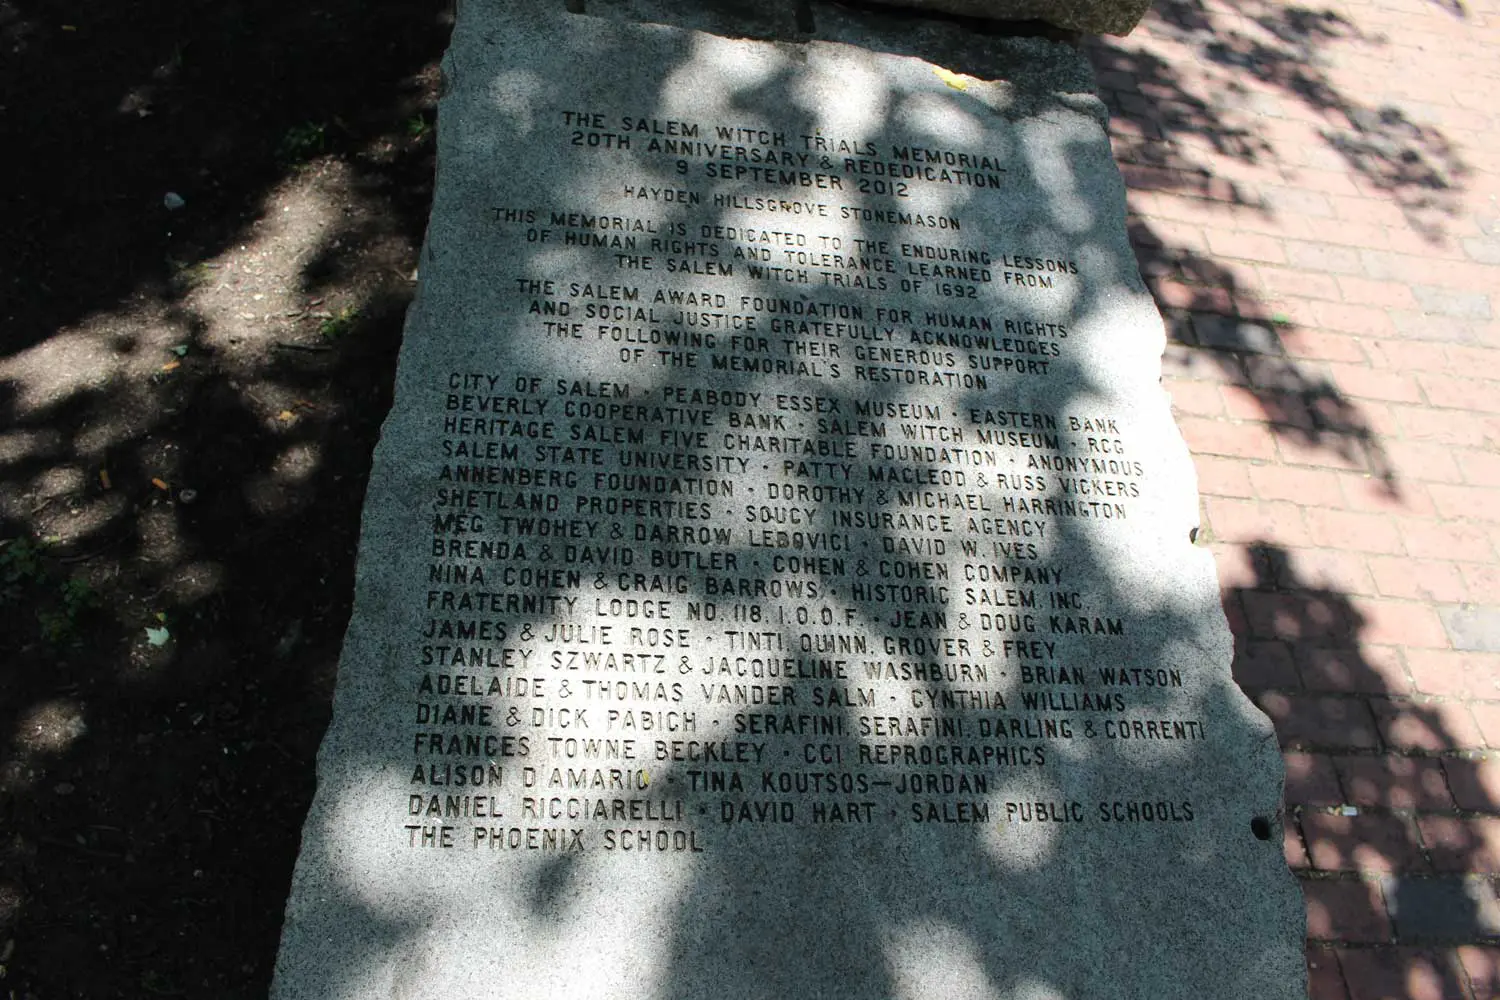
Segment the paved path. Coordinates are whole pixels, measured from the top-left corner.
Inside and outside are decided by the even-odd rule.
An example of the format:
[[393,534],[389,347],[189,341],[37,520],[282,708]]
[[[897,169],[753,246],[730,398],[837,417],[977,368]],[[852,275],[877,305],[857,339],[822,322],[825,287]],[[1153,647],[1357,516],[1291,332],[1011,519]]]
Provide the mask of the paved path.
[[1499,948],[1500,906],[1500,2],[1491,0],[1354,0],[1301,7],[1271,0],[1164,0],[1132,36],[1093,43],[1091,51],[1114,113],[1113,138],[1129,187],[1133,240],[1171,331],[1165,378],[1200,474],[1205,527],[1199,540],[1216,551],[1226,610],[1237,637],[1236,679],[1277,724],[1288,770],[1285,848],[1306,895],[1312,997],[1500,997]]

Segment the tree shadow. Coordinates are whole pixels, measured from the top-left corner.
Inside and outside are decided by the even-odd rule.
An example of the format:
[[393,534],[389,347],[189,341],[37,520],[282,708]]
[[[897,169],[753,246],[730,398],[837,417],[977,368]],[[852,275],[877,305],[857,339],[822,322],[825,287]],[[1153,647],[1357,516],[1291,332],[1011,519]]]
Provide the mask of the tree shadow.
[[[1192,84],[1181,68],[1169,66],[1151,53],[1128,49],[1123,41],[1096,39],[1089,44],[1105,87],[1119,90],[1111,105],[1129,141],[1123,157],[1174,166],[1179,174],[1163,181],[1177,193],[1202,195],[1218,170],[1183,153],[1184,140],[1205,139],[1217,156],[1243,164],[1287,162],[1286,152],[1262,136],[1265,119],[1256,114],[1310,116],[1321,125],[1317,133],[1353,176],[1398,204],[1412,229],[1434,245],[1445,242],[1444,220],[1460,211],[1462,191],[1470,171],[1454,144],[1437,128],[1412,122],[1398,107],[1369,105],[1342,90],[1332,76],[1325,50],[1338,46],[1381,47],[1386,39],[1366,33],[1338,11],[1263,0],[1236,7],[1235,17],[1203,0],[1176,0],[1155,5],[1148,17],[1152,26],[1200,57]],[[1294,111],[1272,109],[1245,84],[1250,80],[1289,100]],[[1232,183],[1223,201],[1237,201]]]
[[[7,972],[19,993],[264,996],[319,735],[326,723],[335,662],[348,615],[357,520],[372,448],[389,403],[400,316],[430,195],[427,90],[446,26],[410,5],[186,8],[157,3],[62,16],[53,7],[20,3],[4,7],[4,40],[15,56],[0,66],[7,133],[21,136],[20,177],[0,193],[17,237],[0,247],[0,270],[19,292],[7,298],[0,525],[7,539],[28,539],[42,553],[0,615],[8,663],[0,721],[7,736],[0,807],[0,927],[18,943]],[[871,897],[932,926],[951,916],[997,947],[1000,932],[1040,947],[1035,928],[999,928],[969,900],[939,889],[915,902],[890,893],[930,872],[987,871],[994,853],[958,837],[951,857],[913,856],[897,881],[872,868],[868,898],[854,886],[826,890],[820,902],[876,927]],[[1361,448],[1357,416],[1290,362],[1278,385],[1335,413],[1307,439],[1321,448]],[[710,925],[739,936],[719,887],[752,897],[766,890],[741,866],[706,872],[698,902]],[[296,239],[268,209],[327,183],[327,223]],[[557,920],[578,880],[567,863],[540,869],[531,893],[539,918]],[[417,921],[379,920],[362,955],[374,962],[417,933]],[[286,290],[256,284],[257,254],[276,261],[278,241],[296,249]],[[936,62],[984,75],[986,45],[948,46]],[[1225,125],[1225,149],[1251,155],[1254,135]],[[99,603],[70,612],[68,586],[84,583]],[[899,639],[906,633],[881,627],[874,606],[864,609],[873,636]],[[1058,542],[1087,562],[1090,542],[1083,535]],[[366,959],[341,956],[333,967],[354,978]],[[56,641],[40,633],[46,614],[68,627]],[[253,296],[264,293],[286,305],[270,319]],[[1126,900],[1107,900],[1099,910],[1137,917]],[[678,949],[692,951],[697,930],[684,926]],[[1164,612],[1158,629],[1174,635],[1183,624]],[[1079,873],[1067,889],[1081,898],[1090,888]],[[165,208],[168,190],[187,200],[184,209]],[[147,628],[170,633],[164,646],[152,645]],[[788,930],[767,927],[767,940],[792,940]],[[982,969],[998,983],[1014,971]],[[910,39],[901,51],[932,54]]]
[[1309,955],[1312,966],[1340,967],[1355,996],[1397,981],[1439,983],[1447,996],[1494,986],[1476,981],[1455,956],[1454,947],[1494,937],[1498,912],[1492,884],[1470,873],[1494,871],[1493,850],[1470,819],[1493,815],[1500,807],[1481,782],[1473,752],[1482,745],[1461,701],[1416,695],[1400,662],[1391,653],[1369,650],[1364,637],[1371,623],[1346,594],[1297,573],[1286,550],[1263,540],[1246,546],[1256,580],[1224,592],[1236,638],[1236,681],[1274,720],[1288,766],[1286,832],[1288,859],[1302,880],[1309,914]]
[[[1341,968],[1354,996],[1404,981],[1462,993],[1472,973],[1454,958],[1453,945],[1493,937],[1495,905],[1488,883],[1463,874],[1492,869],[1488,848],[1468,819],[1492,814],[1496,807],[1466,756],[1475,741],[1473,722],[1457,701],[1416,697],[1391,652],[1367,653],[1360,636],[1369,627],[1348,595],[1296,575],[1285,552],[1265,541],[1246,550],[1258,582],[1226,592],[1226,605],[1236,636],[1236,679],[1275,720],[1288,760],[1289,858],[1300,870],[1309,902],[1311,968]],[[1143,193],[1141,215],[1158,216],[1153,192],[1187,197],[1166,217],[1272,234],[1279,218],[1297,215],[1296,201],[1279,204],[1260,196],[1247,169],[1291,160],[1349,172],[1364,193],[1381,193],[1401,208],[1410,227],[1435,245],[1445,241],[1444,219],[1456,213],[1468,169],[1443,133],[1412,122],[1397,108],[1371,106],[1339,91],[1322,50],[1333,45],[1368,47],[1384,45],[1335,12],[1264,4],[1242,9],[1252,27],[1207,4],[1173,2],[1150,14],[1164,38],[1197,54],[1206,68],[1196,75],[1118,40],[1088,42],[1114,116],[1110,128],[1133,194]],[[1399,470],[1387,457],[1369,420],[1305,354],[1298,328],[1246,277],[1139,217],[1131,222],[1131,238],[1174,339],[1191,348],[1183,365],[1209,364],[1223,382],[1250,389],[1267,424],[1297,452],[1314,448],[1319,463],[1365,470],[1399,497]],[[1287,130],[1251,110],[1274,116],[1313,114],[1330,161],[1287,147]],[[1273,88],[1281,105],[1263,107],[1244,80]]]
[[1172,340],[1192,349],[1180,361],[1186,373],[1203,364],[1217,368],[1216,379],[1250,392],[1272,434],[1297,450],[1371,475],[1389,497],[1401,497],[1400,475],[1359,403],[1345,395],[1321,366],[1294,356],[1300,328],[1261,302],[1257,289],[1248,288],[1234,270],[1209,257],[1171,246],[1138,218],[1129,230],[1143,272],[1162,311]]
[[[129,389],[71,396],[64,405],[9,422],[15,434],[69,427],[74,433],[5,470],[19,497],[44,497],[30,519],[6,517],[6,532],[41,555],[7,596],[5,643],[13,652],[4,692],[7,776],[3,806],[15,856],[4,872],[26,901],[9,929],[19,944],[11,980],[28,986],[63,985],[88,994],[111,982],[160,993],[263,993],[285,893],[265,872],[290,868],[296,849],[295,824],[270,818],[299,809],[313,791],[308,767],[324,724],[339,642],[347,617],[358,508],[380,417],[388,405],[389,388],[375,373],[392,365],[400,317],[363,330],[364,359],[347,347],[333,366],[295,354],[238,385],[207,372],[162,386],[171,402],[139,431],[100,451],[83,439],[131,408]],[[258,411],[250,396],[277,391],[303,401],[292,429]],[[27,723],[48,711],[87,722],[39,739]],[[71,587],[91,596],[76,614],[66,601]],[[160,648],[148,639],[151,628],[171,636]],[[58,468],[75,474],[56,483]]]
[[[684,575],[672,600],[729,613],[768,614],[752,646],[693,653],[711,660],[748,651],[837,663],[848,683],[786,682],[787,700],[805,712],[832,687],[863,692],[820,709],[824,745],[859,761],[844,798],[818,794],[843,776],[792,758],[793,742],[731,735],[748,710],[711,703],[694,730],[773,761],[741,770],[655,756],[648,783],[688,807],[680,829],[707,850],[638,860],[601,851],[575,859],[507,856],[503,875],[475,869],[467,852],[390,853],[378,865],[396,883],[414,869],[455,887],[486,879],[487,912],[434,899],[426,933],[455,941],[509,940],[521,964],[595,938],[600,914],[631,911],[652,932],[635,935],[627,963],[591,956],[555,975],[588,969],[611,987],[671,996],[702,996],[730,982],[750,994],[894,995],[940,973],[959,991],[1096,996],[1111,989],[1113,971],[1081,957],[1096,941],[1148,957],[1152,994],[1207,996],[1226,974],[1288,996],[1299,975],[1270,929],[1296,926],[1297,912],[1265,887],[1279,863],[1264,853],[1277,800],[1274,737],[1227,680],[1204,667],[1229,655],[1205,554],[1187,549],[1195,512],[1183,498],[1166,499],[1128,544],[1076,512],[1028,521],[1045,539],[1043,562],[1087,582],[1086,607],[1104,617],[1129,610],[1130,634],[1108,642],[1115,661],[1162,672],[1162,686],[1132,689],[1127,704],[1142,717],[1172,716],[1183,702],[1224,728],[1215,761],[1188,744],[1158,756],[1082,735],[1084,722],[1048,714],[1049,683],[1021,680],[1051,655],[1001,651],[995,643],[1016,639],[1056,642],[1066,663],[1087,661],[1094,644],[1063,633],[1033,601],[982,629],[977,606],[938,608],[963,586],[947,560],[908,555],[899,529],[876,522],[802,572],[781,569],[748,529],[711,543],[732,572],[798,584],[777,603],[738,600],[715,579]],[[1119,366],[1061,351],[1045,387],[1014,376],[947,389],[805,381],[800,386],[851,413],[858,401],[938,408],[930,419],[974,433],[972,408],[1003,401],[1055,429],[1083,409],[1120,400],[1115,371],[1152,393],[1156,375],[1141,360],[1161,346],[1134,259],[1115,228],[1124,197],[1088,116],[1102,112],[1082,78],[1056,102],[1021,85],[999,109],[933,89],[927,72],[914,88],[870,79],[861,94],[877,109],[864,134],[878,144],[898,141],[900,116],[950,100],[977,126],[996,110],[1021,118],[1070,110],[1080,130],[1018,143],[1005,169],[1029,189],[1060,170],[1114,207],[1102,213],[1067,200],[1021,207],[1002,232],[983,219],[965,219],[965,240],[1030,254],[1089,254],[1103,273],[1069,292],[1070,336],[1118,359]],[[587,375],[625,377],[564,337],[540,338],[479,260],[471,272],[433,273],[414,307],[412,330],[450,331],[484,315],[496,333],[486,345],[452,343],[438,371],[432,345],[409,338],[390,423],[378,449],[363,534],[367,543],[410,537],[439,469],[414,422],[448,370],[536,377],[543,387]],[[789,130],[816,134],[824,115],[806,96],[815,71],[800,54],[728,83],[706,39],[650,34],[650,80],[666,80],[650,109],[663,122],[710,102],[723,122],[758,122],[770,107]],[[364,849],[343,830],[380,775],[411,764],[387,745],[343,738],[334,724],[337,765],[326,759],[293,898],[325,892],[327,866]],[[1196,838],[1168,825],[1103,845],[1065,827],[997,819],[987,809],[1031,812],[1039,798],[1077,808],[1164,802],[1189,780],[1206,795],[1187,805],[1216,835]],[[324,905],[303,907],[282,954],[280,990],[336,993],[341,985],[305,979],[381,901],[343,886]],[[467,227],[518,281],[652,282],[619,269],[614,251],[575,244],[557,252]],[[511,178],[502,207],[547,217],[605,182],[584,156],[562,162],[544,178],[506,169],[503,146],[495,164]],[[993,824],[894,824],[873,831],[848,819],[877,808],[926,816],[928,779],[968,780]],[[357,588],[361,608],[408,607],[427,554],[390,545],[361,568]],[[341,686],[334,718],[399,732],[405,706],[398,678]],[[784,487],[823,488],[822,474],[762,454],[719,490],[752,508]],[[894,37],[892,51],[934,57],[927,35],[910,27],[886,36],[855,15],[814,7],[819,39]],[[929,699],[933,730],[890,737],[889,756],[858,727],[903,695]],[[1178,942],[1202,936],[1176,895],[1211,877],[1222,885],[1207,903],[1226,944],[1203,942],[1214,962],[1185,962]],[[994,78],[1041,53],[969,42],[939,49],[943,63]],[[712,289],[867,309],[868,296],[831,285],[789,290],[752,284],[742,270]],[[704,376],[666,358],[630,373],[632,398],[656,399],[701,385]],[[350,627],[346,663],[388,662],[408,643],[365,616]],[[540,137],[539,109],[553,109],[524,72],[512,73],[500,106],[516,128]],[[448,56],[463,80],[443,105],[452,120],[477,121],[489,93],[469,76],[479,59],[467,49]],[[948,745],[996,724],[996,713],[1014,713],[1015,724],[988,763],[954,766]],[[743,396],[742,413],[777,413],[754,369],[714,367],[713,392]],[[685,565],[703,546],[650,534],[652,514],[635,549],[649,565]],[[545,584],[538,610],[513,625],[524,638],[576,620],[553,608],[576,583]],[[832,532],[854,511],[891,502],[853,497],[809,501],[808,524]],[[609,60],[619,42],[611,30],[584,22],[565,43]],[[547,795],[565,796],[569,763],[547,748],[534,763]],[[995,901],[1045,899],[1070,914],[1065,932]],[[994,309],[1050,319],[1058,303],[1017,293]],[[924,477],[952,470],[913,444],[893,458]],[[976,467],[1023,494],[1023,469],[981,454]],[[669,184],[672,162],[643,152],[628,159],[641,176]],[[1161,891],[1139,894],[1099,874],[1113,866],[1142,875]],[[1143,322],[1136,344],[1102,325],[1119,307]],[[650,218],[662,232],[695,216],[674,204],[653,204]],[[1147,459],[1180,486],[1187,456],[1176,451]],[[459,969],[431,968],[425,981],[434,990],[460,989]],[[1163,407],[1130,415],[1165,435],[1168,415]],[[595,592],[623,598],[632,586],[600,573]],[[787,433],[812,433],[808,415],[787,414]],[[479,226],[474,216],[442,205],[454,226]],[[812,826],[832,797],[844,819]],[[997,547],[985,558],[1027,560],[1024,549]],[[839,227],[846,240],[877,234],[856,223]],[[701,661],[682,657],[693,682],[704,683]],[[803,824],[755,822],[752,817],[803,816]],[[556,68],[539,61],[525,70],[550,79]],[[718,222],[742,226],[729,206]],[[685,450],[712,459],[706,442]],[[895,207],[877,196],[861,206]],[[585,476],[567,489],[589,492]]]
[[[266,195],[292,171],[326,154],[342,154],[368,184],[384,188],[383,205],[413,243],[421,238],[427,198],[418,169],[404,172],[380,160],[427,102],[420,74],[440,55],[447,27],[430,7],[394,0],[373,5],[334,0],[306,5],[141,3],[84,12],[26,0],[6,4],[8,55],[0,71],[8,147],[16,152],[0,201],[14,233],[0,248],[0,266],[8,286],[4,354],[13,355],[96,313],[128,308],[143,297],[169,298],[182,270],[216,258],[262,220]],[[186,202],[175,211],[163,204],[169,191]]]
[[[1341,170],[1398,205],[1412,229],[1434,244],[1446,242],[1443,220],[1457,212],[1468,169],[1454,145],[1439,130],[1412,122],[1398,107],[1371,107],[1338,89],[1322,52],[1335,45],[1380,46],[1385,40],[1366,34],[1338,12],[1271,3],[1254,3],[1232,18],[1208,3],[1184,0],[1157,6],[1148,16],[1155,31],[1199,57],[1196,67],[1168,64],[1156,55],[1116,40],[1092,39],[1085,42],[1112,113],[1111,133],[1134,199],[1161,193],[1178,198],[1169,217],[1247,231],[1250,242],[1303,210],[1292,193],[1268,197],[1252,179],[1252,171],[1306,160],[1308,152],[1294,148],[1281,119],[1313,116],[1325,148],[1338,156],[1322,166]],[[1132,241],[1175,341],[1206,350],[1187,353],[1188,367],[1208,361],[1218,369],[1220,379],[1253,392],[1272,431],[1300,451],[1332,453],[1345,465],[1378,477],[1392,496],[1400,495],[1396,473],[1368,419],[1317,363],[1308,361],[1300,329],[1258,285],[1248,265],[1242,274],[1207,252],[1202,244],[1175,238],[1171,224],[1147,223],[1142,216],[1159,214],[1146,204],[1131,221]],[[1271,91],[1275,105],[1249,85]]]
[[[8,653],[0,688],[0,930],[9,987],[18,995],[264,995],[297,842],[296,820],[312,794],[311,762],[325,723],[340,639],[347,621],[358,516],[371,451],[390,398],[390,375],[430,194],[432,102],[446,19],[419,5],[137,5],[86,12],[24,2],[4,5],[3,119],[14,168],[0,197],[10,220],[0,256],[7,292],[0,369],[0,646]],[[186,202],[175,210],[162,203],[168,190]]]
[[1433,3],[1452,14],[1456,18],[1467,20],[1469,16],[1468,6],[1461,0],[1432,0]]

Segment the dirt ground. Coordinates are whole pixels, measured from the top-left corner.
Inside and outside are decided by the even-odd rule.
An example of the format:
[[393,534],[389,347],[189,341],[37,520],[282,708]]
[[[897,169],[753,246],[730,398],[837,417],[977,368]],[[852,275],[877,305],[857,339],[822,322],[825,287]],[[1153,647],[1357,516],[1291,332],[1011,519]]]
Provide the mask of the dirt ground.
[[431,191],[437,66],[451,22],[444,4],[384,0],[144,0],[120,5],[71,0],[0,0],[0,143],[7,163],[0,189],[0,915],[0,997],[264,997],[350,599],[358,516],[371,452],[385,409]]

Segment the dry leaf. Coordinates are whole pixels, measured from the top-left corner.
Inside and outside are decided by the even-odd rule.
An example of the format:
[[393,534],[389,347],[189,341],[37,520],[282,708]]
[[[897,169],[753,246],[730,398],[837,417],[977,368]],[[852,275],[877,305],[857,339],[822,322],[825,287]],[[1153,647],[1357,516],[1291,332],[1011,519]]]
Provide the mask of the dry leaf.
[[277,419],[283,422],[289,422],[295,419],[295,414],[290,410],[284,409],[277,414]]
[[166,372],[171,371],[179,367],[180,367],[181,362],[176,359],[165,364],[161,367],[161,371]]
[[99,479],[103,489],[108,490],[112,488],[111,478],[107,470],[101,468],[99,471]]
[[954,89],[961,91],[967,90],[970,81],[961,75],[940,67],[934,67],[933,71],[945,84]]
[[151,483],[160,490],[165,491],[169,491],[170,487],[167,482],[159,478],[152,478]]

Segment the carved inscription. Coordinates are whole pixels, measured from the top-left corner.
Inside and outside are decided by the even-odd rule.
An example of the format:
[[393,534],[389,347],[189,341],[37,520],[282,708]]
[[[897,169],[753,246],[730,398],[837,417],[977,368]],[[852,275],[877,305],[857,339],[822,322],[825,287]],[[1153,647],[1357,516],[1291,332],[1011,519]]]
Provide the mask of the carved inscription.
[[[1188,698],[1159,697],[1191,686],[1181,671],[1133,662],[1121,651],[1133,628],[1121,605],[1057,558],[1059,538],[1102,525],[1127,531],[1148,485],[1150,465],[1125,417],[1099,409],[1027,407],[1072,365],[1067,301],[1077,290],[1080,261],[985,242],[965,219],[980,199],[1005,197],[1011,166],[997,155],[598,109],[556,110],[548,134],[561,156],[634,158],[670,183],[625,183],[606,206],[534,204],[473,205],[494,238],[521,249],[503,281],[524,339],[608,358],[609,377],[561,378],[544,370],[452,370],[428,386],[435,457],[422,550],[425,612],[409,647],[408,789],[393,824],[413,851],[710,852],[719,833],[740,825],[817,826],[1193,823],[1195,804],[1180,797],[1014,799],[1003,791],[1016,770],[1056,771],[1105,747],[1209,739]],[[529,269],[529,252],[569,250],[576,275]],[[1003,289],[1024,289],[1033,312],[1004,305]]]

